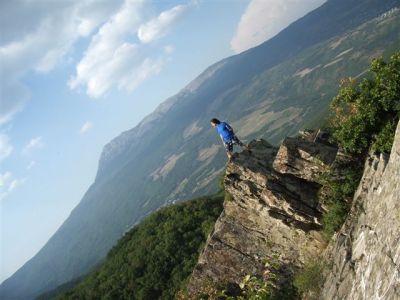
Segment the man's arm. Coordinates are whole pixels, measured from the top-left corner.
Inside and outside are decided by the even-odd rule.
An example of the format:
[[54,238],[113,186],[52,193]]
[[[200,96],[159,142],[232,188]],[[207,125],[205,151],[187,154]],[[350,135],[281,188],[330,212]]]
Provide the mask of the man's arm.
[[225,143],[222,135],[219,135],[223,143],[224,145]]

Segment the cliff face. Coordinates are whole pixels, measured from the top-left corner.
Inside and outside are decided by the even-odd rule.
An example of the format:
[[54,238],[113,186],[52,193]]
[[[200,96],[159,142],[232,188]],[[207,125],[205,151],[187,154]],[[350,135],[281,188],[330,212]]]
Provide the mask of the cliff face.
[[[224,210],[216,223],[214,231],[209,238],[190,279],[188,293],[195,296],[209,286],[227,286],[227,283],[240,283],[246,274],[263,276],[270,271],[267,262],[274,258],[280,268],[273,271],[287,283],[304,262],[319,255],[326,261],[325,280],[319,299],[400,299],[400,123],[399,123],[390,157],[382,155],[369,157],[366,162],[363,176],[355,195],[351,210],[345,224],[326,247],[319,234],[321,214],[321,208],[317,197],[320,186],[313,180],[335,160],[337,149],[320,142],[313,142],[297,138],[287,138],[278,150],[262,140],[251,142],[252,153],[245,151],[235,155],[227,165],[225,184],[226,191],[231,195],[224,203]],[[282,280],[283,289],[288,286]]]
[[321,214],[318,201],[318,191],[320,186],[311,179],[318,173],[323,171],[327,163],[332,162],[336,154],[336,149],[318,142],[314,143],[298,139],[287,138],[278,150],[262,140],[254,141],[250,144],[252,150],[236,154],[227,166],[225,181],[226,191],[231,195],[224,205],[224,211],[216,223],[214,233],[209,237],[206,246],[192,275],[188,288],[189,294],[196,294],[209,284],[239,283],[246,274],[263,274],[266,270],[266,262],[273,257],[278,260],[280,277],[289,279],[298,267],[317,253],[321,252],[324,246],[319,234]]
[[366,161],[363,177],[356,193],[350,215],[341,229],[332,241],[325,253],[326,258],[333,263],[332,269],[327,272],[327,278],[321,294],[325,299],[400,299],[400,124],[399,122],[390,157],[384,156],[372,156]]

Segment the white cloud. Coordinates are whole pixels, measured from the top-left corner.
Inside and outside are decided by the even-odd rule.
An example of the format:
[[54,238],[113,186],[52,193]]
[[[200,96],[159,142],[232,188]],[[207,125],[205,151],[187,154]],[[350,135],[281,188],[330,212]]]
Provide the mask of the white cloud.
[[34,150],[42,148],[44,145],[43,141],[41,136],[33,138],[32,138],[27,145],[23,148],[22,153],[25,154],[29,154]]
[[[22,110],[25,104],[28,97],[28,92],[26,87],[20,83],[16,78],[8,77],[5,73],[2,68],[5,63],[2,62],[2,66],[0,69],[0,78],[2,78],[0,82],[0,108],[1,106],[0,115],[0,125],[4,124],[12,120],[13,116],[18,112]],[[2,56],[0,48],[0,60]],[[13,76],[12,73],[11,71],[11,76]]]
[[29,97],[29,90],[21,80],[29,71],[49,72],[66,60],[74,45],[82,37],[91,37],[90,45],[76,67],[76,74],[67,82],[71,88],[85,87],[88,95],[92,97],[99,97],[113,87],[131,91],[144,80],[160,71],[170,53],[161,49],[146,48],[137,37],[139,28],[143,25],[142,30],[146,35],[148,40],[153,40],[164,36],[168,30],[191,4],[177,6],[161,13],[157,18],[151,19],[151,2],[147,0],[102,0],[56,1],[51,0],[35,1],[0,1],[0,59],[1,63],[0,74],[1,79],[0,86],[0,125],[12,120],[16,113],[22,110]]
[[141,19],[141,13],[144,9],[144,1],[126,1],[117,13],[111,17],[109,21],[103,25],[92,39],[89,47],[84,56],[76,67],[76,75],[69,80],[69,84],[70,88],[75,89],[81,85],[86,86],[86,93],[90,96],[95,98],[101,96],[120,80],[130,70],[134,69],[139,64],[140,60],[138,56],[138,46],[125,41],[126,38],[134,34],[139,26]]
[[78,64],[76,68],[76,75],[71,78],[68,83],[71,89],[76,89],[82,86],[86,88],[86,92],[90,97],[97,98],[103,95],[114,86],[118,88],[131,92],[146,79],[159,73],[167,60],[167,56],[172,53],[164,49],[158,49],[154,47],[131,41],[137,36],[141,37],[140,30],[147,32],[150,31],[142,28],[149,28],[148,24],[154,24],[152,32],[146,35],[146,42],[162,37],[169,31],[169,27],[187,10],[188,5],[181,5],[163,12],[156,18],[148,22],[144,22],[144,16],[148,10],[147,2],[127,0],[117,13],[111,17],[109,21],[105,23],[93,37],[89,46],[84,56]]
[[237,53],[244,51],[261,43],[273,37],[283,29],[293,22],[307,13],[323,4],[327,0],[252,0],[249,4],[245,12],[242,16],[235,34],[231,41],[231,48]]
[[9,185],[8,190],[10,192],[14,190],[19,184],[19,181],[17,179],[14,179],[14,181],[13,179]]
[[6,158],[11,154],[13,150],[13,146],[11,145],[9,141],[9,137],[6,134],[0,133],[0,161],[1,161]]
[[172,45],[168,45],[164,47],[164,52],[167,54],[172,54],[175,50],[175,49]]
[[0,1],[0,25],[2,29],[0,37],[0,56],[1,66],[0,77],[2,78],[0,87],[1,93],[0,125],[10,121],[16,113],[22,109],[29,96],[29,90],[21,83],[21,79],[28,71],[33,70],[37,72],[47,72],[51,70],[62,61],[78,38],[89,35],[97,26],[105,21],[120,5],[122,1],[93,0],[71,1]]
[[0,174],[0,187],[4,187],[11,178],[12,176],[11,172],[8,171],[2,174]]
[[170,28],[178,19],[190,6],[190,4],[186,5],[180,5],[176,6],[169,10],[163,12],[157,17],[141,25],[138,30],[138,38],[144,43],[148,43],[160,38],[167,34],[167,33]]
[[92,127],[93,129],[93,123],[89,121],[88,121],[86,122],[85,122],[82,126],[80,130],[80,134],[83,134],[90,130]]
[[23,184],[26,180],[26,178],[20,179],[16,179],[11,172],[8,171],[2,174],[0,172],[0,200],[3,200],[7,195],[13,191],[19,186]]

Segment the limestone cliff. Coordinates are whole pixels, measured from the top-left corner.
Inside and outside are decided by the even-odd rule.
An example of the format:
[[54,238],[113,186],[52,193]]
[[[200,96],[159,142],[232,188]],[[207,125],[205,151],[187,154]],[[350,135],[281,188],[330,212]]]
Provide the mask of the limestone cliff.
[[250,144],[251,152],[245,151],[235,155],[227,165],[225,180],[226,191],[231,195],[224,203],[224,211],[216,222],[214,232],[209,238],[189,282],[188,288],[189,294],[197,294],[205,285],[214,284],[239,283],[246,274],[265,274],[266,262],[274,255],[278,260],[280,277],[289,279],[300,266],[311,257],[321,252],[325,245],[319,235],[321,211],[318,201],[318,191],[320,186],[311,179],[319,172],[323,171],[325,166],[334,160],[336,153],[335,148],[320,142],[311,142],[296,138],[287,138],[278,150],[263,140],[254,141]]
[[251,152],[246,151],[236,154],[227,165],[225,180],[225,187],[230,196],[225,200],[223,212],[217,221],[189,281],[188,292],[191,296],[201,292],[204,286],[225,286],[229,283],[240,283],[246,274],[263,276],[270,271],[267,263],[273,256],[279,263],[278,274],[283,288],[297,270],[309,260],[318,257],[325,258],[325,280],[319,299],[400,299],[400,124],[399,122],[391,156],[370,156],[366,162],[363,176],[353,200],[352,208],[344,225],[327,246],[320,235],[322,208],[318,199],[320,187],[314,179],[338,158],[337,149],[321,141],[312,139],[286,138],[278,150],[262,140],[252,141]]
[[325,256],[333,265],[326,274],[327,278],[321,294],[321,299],[400,299],[400,124],[399,122],[390,157],[371,155],[366,162],[363,177],[354,198],[352,209],[345,223],[339,232],[334,238],[325,252]]

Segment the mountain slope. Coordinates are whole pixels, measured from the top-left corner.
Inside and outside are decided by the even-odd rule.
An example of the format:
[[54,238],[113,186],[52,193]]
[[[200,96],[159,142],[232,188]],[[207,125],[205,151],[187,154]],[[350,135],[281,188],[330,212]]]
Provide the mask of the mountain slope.
[[95,181],[70,216],[40,252],[0,286],[1,295],[9,299],[31,298],[40,293],[72,279],[86,272],[100,260],[115,243],[124,231],[147,215],[165,204],[215,192],[217,188],[213,183],[224,167],[225,155],[215,132],[209,128],[209,118],[216,116],[232,122],[240,137],[247,139],[255,137],[265,137],[271,142],[276,143],[286,135],[295,133],[298,129],[318,121],[325,112],[342,76],[361,76],[367,67],[371,58],[400,48],[400,19],[398,11],[394,11],[384,17],[375,18],[394,7],[400,6],[400,1],[356,0],[331,0],[311,13],[294,23],[275,37],[260,46],[224,60],[212,66],[179,93],[169,99],[137,126],[116,138],[105,147],[100,160],[98,173]]

